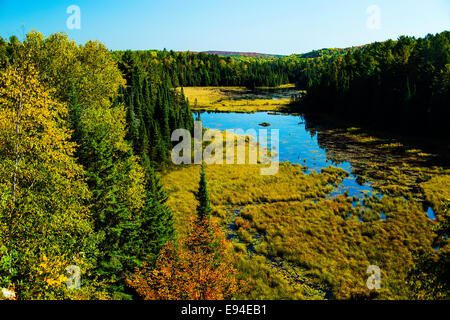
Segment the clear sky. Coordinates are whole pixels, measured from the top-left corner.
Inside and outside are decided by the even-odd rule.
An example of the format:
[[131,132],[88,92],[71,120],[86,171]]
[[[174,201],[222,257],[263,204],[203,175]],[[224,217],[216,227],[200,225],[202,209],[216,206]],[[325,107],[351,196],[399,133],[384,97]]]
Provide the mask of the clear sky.
[[[213,50],[240,51],[282,54],[301,53],[317,49],[332,47],[339,48],[398,38],[402,34],[419,37],[434,33],[450,30],[450,0],[275,0],[149,0],[145,1],[133,0],[79,0],[61,1],[41,0],[37,1],[9,0],[0,0],[0,36],[6,38],[14,34],[22,38],[23,34],[33,29],[40,31],[46,35],[59,31],[68,33],[70,38],[80,43],[84,43],[88,40],[99,40],[112,49],[163,49],[200,51]],[[67,20],[71,15],[66,12],[70,4],[80,7],[80,29],[68,29]]]

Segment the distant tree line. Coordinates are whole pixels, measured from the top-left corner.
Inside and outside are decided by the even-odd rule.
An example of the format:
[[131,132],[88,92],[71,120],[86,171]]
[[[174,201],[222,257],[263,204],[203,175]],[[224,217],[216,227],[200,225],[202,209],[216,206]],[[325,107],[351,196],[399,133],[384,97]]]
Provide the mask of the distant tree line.
[[[263,86],[275,87],[289,82],[288,75],[281,69],[277,63],[273,63],[271,59],[248,58],[234,59],[231,57],[224,57],[214,54],[185,52],[163,51],[137,51],[132,54],[142,62],[148,72],[162,76],[169,87],[206,86],[245,86],[251,88]],[[115,52],[116,55],[124,56],[127,53],[121,52]]]
[[401,36],[397,41],[389,41],[367,45],[361,50],[357,50],[329,59],[321,66],[315,66],[321,70],[309,79],[306,87],[308,94],[300,101],[300,109],[304,111],[335,115],[364,124],[374,125],[380,128],[398,128],[409,133],[421,130],[420,134],[443,135],[450,136],[450,129],[448,125],[450,100],[450,52],[449,48],[450,32],[445,32],[419,39]]
[[252,89],[256,87],[275,87],[289,83],[296,83],[298,87],[305,88],[312,79],[318,77],[326,61],[349,52],[360,50],[365,47],[355,47],[344,49],[323,49],[304,54],[297,54],[288,56],[266,57],[262,56],[252,57],[242,55],[226,56],[210,53],[199,53],[150,50],[146,51],[124,52],[118,51],[114,53],[117,57],[126,57],[130,55],[139,60],[141,65],[145,66],[146,73],[156,74],[167,83],[168,87],[205,86],[244,86]]

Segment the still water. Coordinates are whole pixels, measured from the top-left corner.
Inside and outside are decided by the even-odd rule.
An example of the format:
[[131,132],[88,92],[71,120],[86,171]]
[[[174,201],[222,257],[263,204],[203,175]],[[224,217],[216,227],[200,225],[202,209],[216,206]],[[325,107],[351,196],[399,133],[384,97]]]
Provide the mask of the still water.
[[[257,133],[259,129],[268,129],[268,133],[270,138],[270,129],[279,129],[279,148],[277,151],[279,155],[279,160],[283,162],[287,161],[307,166],[309,172],[314,170],[318,172],[322,169],[332,165],[343,169],[351,174],[341,185],[339,189],[333,194],[339,194],[347,190],[350,196],[356,196],[361,198],[365,193],[372,193],[373,191],[369,183],[365,183],[357,182],[357,177],[352,174],[352,166],[350,162],[340,160],[338,164],[328,157],[326,150],[319,145],[318,136],[312,130],[308,130],[302,117],[290,115],[273,114],[268,112],[259,112],[254,114],[236,113],[201,113],[201,119],[204,128],[222,130],[241,129],[245,131],[249,129],[254,129]],[[269,127],[263,128],[260,123],[270,123]]]

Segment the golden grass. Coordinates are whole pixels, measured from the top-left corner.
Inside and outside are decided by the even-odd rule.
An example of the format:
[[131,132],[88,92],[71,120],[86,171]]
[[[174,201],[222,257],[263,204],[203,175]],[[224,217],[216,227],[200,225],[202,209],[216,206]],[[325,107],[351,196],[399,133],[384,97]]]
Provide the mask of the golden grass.
[[[344,170],[332,167],[326,168],[319,173],[306,174],[300,164],[280,163],[279,174],[272,176],[261,176],[260,169],[265,166],[261,164],[227,165],[207,165],[206,171],[214,218],[225,225],[232,223],[236,228],[232,233],[240,239],[233,245],[239,258],[239,274],[242,279],[250,278],[251,289],[238,299],[323,299],[324,291],[316,290],[317,286],[331,288],[336,298],[341,299],[374,297],[385,299],[407,299],[412,297],[410,287],[406,284],[408,271],[414,266],[414,251],[419,250],[432,250],[433,228],[436,222],[429,220],[416,193],[412,193],[411,186],[420,186],[422,196],[433,206],[438,217],[442,215],[442,203],[450,199],[450,170],[436,167],[432,168],[414,166],[394,161],[391,166],[383,161],[379,163],[372,158],[363,157],[357,162],[366,172],[360,172],[368,176],[383,173],[383,178],[375,181],[374,186],[385,195],[381,198],[365,195],[363,205],[352,206],[354,199],[345,194],[332,198],[328,195],[349,175]],[[200,172],[199,164],[174,168],[164,173],[162,180],[170,196],[168,204],[174,213],[177,231],[182,235],[185,231],[190,213],[195,212],[197,204],[193,193],[197,191]],[[355,129],[343,133],[356,144],[371,144],[375,156],[379,150],[398,149],[404,146],[375,139],[367,135],[354,138],[360,129]],[[375,292],[368,289],[366,285],[367,276],[366,271],[370,265],[380,266],[382,273],[382,289]],[[417,154],[405,148],[405,154],[416,161]],[[275,264],[271,258],[284,260],[283,268]],[[235,209],[241,210],[237,217],[232,214]],[[248,247],[254,248],[254,252],[247,254]],[[246,139],[247,150],[252,140]],[[381,219],[382,213],[387,219]]]
[[433,207],[436,213],[440,215],[445,215],[444,206],[445,202],[450,203],[450,175],[442,174],[443,175],[433,177],[433,178],[426,182],[421,184],[421,187],[424,192],[426,199]]
[[[251,223],[251,227],[265,234],[265,241],[256,247],[257,252],[283,258],[310,271],[310,273],[330,285],[337,299],[346,299],[360,297],[369,297],[371,293],[365,285],[367,278],[366,269],[371,265],[378,265],[382,271],[382,289],[377,292],[380,298],[409,298],[409,288],[405,285],[407,272],[413,264],[412,253],[413,249],[430,246],[432,236],[431,227],[432,223],[418,207],[403,200],[386,197],[377,202],[377,209],[364,211],[364,221],[357,220],[357,211],[345,197],[333,200],[307,201],[286,203],[280,202],[255,206],[248,206],[241,215]],[[380,212],[388,212],[388,220],[379,219]],[[352,213],[349,219],[347,213]]]
[[[331,169],[321,174],[317,173],[306,175],[302,166],[285,163],[281,163],[279,173],[274,176],[260,176],[260,170],[264,165],[259,164],[253,165],[209,165],[205,168],[208,181],[208,188],[215,217],[224,224],[229,221],[231,214],[231,208],[238,208],[256,204],[289,202],[294,201],[301,201],[325,198],[327,194],[333,190],[332,184],[336,184],[346,176],[346,172],[340,169]],[[320,293],[305,284],[300,284],[287,276],[285,270],[274,267],[264,256],[250,258],[249,256],[241,255],[239,265],[242,278],[252,277],[252,291],[240,298],[251,299],[290,299],[321,298]],[[200,165],[190,165],[173,170],[163,175],[162,180],[170,196],[167,204],[174,212],[176,229],[180,235],[185,233],[190,213],[194,213],[197,205],[194,194],[198,187]],[[253,242],[251,236],[243,229],[239,236],[246,239],[247,243]],[[301,270],[295,265],[290,268],[297,268],[294,274],[301,277]]]
[[[249,90],[243,87],[185,87],[183,89],[185,95],[189,100],[192,111],[206,111],[229,112],[251,113],[265,111],[282,111],[287,109],[290,99],[281,99],[277,100],[269,99],[252,99]],[[291,88],[292,84],[286,87]]]
[[[262,176],[259,171],[265,165],[214,165],[206,166],[206,172],[208,180],[208,186],[212,204],[220,217],[227,218],[223,211],[228,206],[244,206],[248,204],[287,201],[301,201],[309,199],[323,198],[334,189],[329,183],[345,176],[344,170],[336,169],[336,172],[323,174],[313,173],[309,175],[304,174],[302,166],[280,163],[279,174],[272,176]],[[184,231],[189,213],[195,212],[196,204],[194,193],[198,187],[200,168],[199,164],[179,168],[163,175],[162,180],[170,196],[168,205],[175,210],[176,228]]]
[[[243,243],[254,243],[256,251],[252,259],[246,255],[241,255],[239,269],[243,278],[252,277],[253,290],[242,298],[259,299],[324,298],[307,285],[295,287],[295,283],[283,274],[283,270],[272,267],[265,256],[279,257],[284,259],[305,277],[312,277],[331,287],[337,298],[367,297],[371,294],[365,285],[367,266],[375,264],[382,269],[383,285],[378,294],[380,298],[408,298],[409,290],[405,284],[407,271],[413,264],[412,250],[431,246],[433,222],[428,219],[425,212],[414,202],[409,203],[400,198],[386,196],[381,199],[367,196],[365,208],[352,206],[352,199],[342,195],[334,199],[328,199],[327,195],[333,190],[332,184],[338,185],[347,174],[343,170],[331,167],[321,173],[304,174],[302,166],[282,163],[279,174],[274,176],[260,176],[259,171],[261,165],[206,165],[209,192],[215,216],[224,223],[229,223],[233,207],[244,209],[236,220],[237,233]],[[162,178],[170,197],[168,204],[174,212],[178,231],[183,232],[190,212],[194,212],[197,204],[194,194],[198,187],[200,166],[194,165],[167,172]],[[256,234],[263,235],[263,240],[255,242],[251,237]],[[380,220],[381,212],[387,216],[387,220]],[[235,251],[244,251],[240,243]]]
[[263,86],[261,87],[257,87],[257,89],[270,90],[287,89],[295,89],[295,84],[284,84],[277,87],[267,87]]

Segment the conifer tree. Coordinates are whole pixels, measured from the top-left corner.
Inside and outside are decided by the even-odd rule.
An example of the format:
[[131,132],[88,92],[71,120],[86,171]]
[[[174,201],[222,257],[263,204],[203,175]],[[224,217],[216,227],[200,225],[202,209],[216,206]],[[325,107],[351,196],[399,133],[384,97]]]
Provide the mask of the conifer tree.
[[195,195],[197,200],[199,203],[197,207],[197,211],[198,219],[202,221],[202,220],[209,219],[211,215],[211,208],[209,195],[207,186],[207,182],[204,163],[202,163],[201,168],[199,187],[198,190]]
[[167,241],[170,241],[174,239],[174,234],[173,215],[170,209],[160,202],[154,192],[151,186],[147,186],[146,191],[146,202],[141,215],[139,234],[139,240],[141,244],[139,247],[143,250],[139,255],[140,258],[148,263],[154,263],[161,250]]

